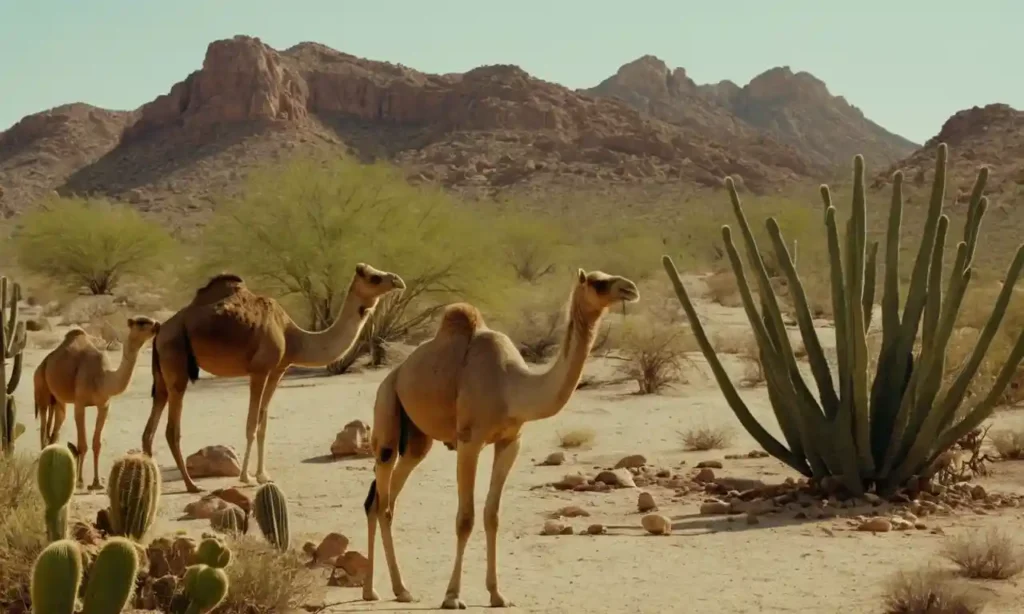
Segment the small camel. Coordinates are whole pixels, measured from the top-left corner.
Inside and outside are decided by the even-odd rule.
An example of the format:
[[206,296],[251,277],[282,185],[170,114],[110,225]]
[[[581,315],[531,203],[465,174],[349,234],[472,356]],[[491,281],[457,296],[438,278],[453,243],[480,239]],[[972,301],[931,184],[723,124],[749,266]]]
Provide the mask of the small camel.
[[310,332],[299,327],[276,300],[250,292],[240,276],[228,273],[215,276],[196,292],[192,301],[163,323],[154,341],[152,407],[142,438],[143,451],[152,457],[152,441],[164,408],[170,406],[165,436],[188,492],[201,492],[189,474],[180,451],[180,425],[184,394],[188,383],[198,380],[200,367],[218,377],[249,377],[249,403],[246,428],[246,447],[239,480],[250,484],[248,468],[254,438],[258,438],[257,481],[261,484],[271,481],[265,467],[265,443],[268,415],[267,408],[282,376],[291,365],[323,367],[341,357],[355,342],[381,296],[389,292],[406,288],[398,275],[361,263],[356,266],[346,298],[336,319],[330,327],[320,332]]
[[116,369],[112,369],[105,352],[96,347],[82,329],[73,329],[66,334],[64,340],[45,357],[34,372],[35,415],[40,422],[40,448],[56,442],[66,416],[66,403],[74,403],[74,416],[77,432],[77,446],[70,446],[77,459],[77,486],[82,489],[84,458],[88,450],[84,410],[91,405],[97,408],[93,439],[94,478],[89,490],[102,489],[98,465],[101,448],[102,432],[108,415],[111,398],[124,392],[130,384],[139,353],[146,341],[154,337],[160,329],[160,323],[143,315],[127,319],[129,334],[123,346],[121,362]]
[[631,280],[597,271],[587,273],[580,269],[568,303],[568,322],[558,358],[544,373],[531,371],[507,335],[487,328],[478,309],[462,302],[446,308],[435,336],[417,348],[382,380],[376,395],[371,445],[375,458],[375,475],[364,505],[368,520],[368,570],[363,589],[363,600],[379,600],[373,586],[375,535],[378,522],[393,589],[398,602],[413,601],[399,571],[392,535],[395,502],[411,473],[425,457],[436,439],[457,452],[458,509],[456,522],[457,548],[453,569],[442,609],[466,609],[460,593],[464,551],[474,523],[474,488],[479,457],[485,445],[494,444],[493,467],[484,512],[487,555],[486,585],[493,608],[511,606],[498,589],[496,545],[500,502],[504,485],[520,449],[520,432],[524,423],[553,417],[566,405],[576,388],[602,316],[613,303],[639,301],[639,291]]

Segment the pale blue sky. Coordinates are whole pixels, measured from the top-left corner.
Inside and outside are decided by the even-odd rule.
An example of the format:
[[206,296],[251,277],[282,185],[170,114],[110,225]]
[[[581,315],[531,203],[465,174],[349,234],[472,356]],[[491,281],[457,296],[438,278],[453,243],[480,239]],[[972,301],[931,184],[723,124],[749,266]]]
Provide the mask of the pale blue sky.
[[173,0],[0,0],[0,131],[25,115],[76,100],[107,108],[132,109],[162,93],[201,65],[208,42],[238,34],[256,35],[277,49],[312,40],[355,55],[404,64],[428,72],[455,72],[490,63],[514,63],[536,76],[572,87],[593,86],[624,63],[644,54],[656,54],[672,67],[683,66],[698,83],[730,79],[742,84],[767,68],[781,64],[813,73],[883,126],[919,143],[934,135],[947,117],[959,109],[1001,101],[1023,109],[1024,4],[1016,0],[887,0],[759,0],[706,1],[511,0],[489,3],[482,0]]

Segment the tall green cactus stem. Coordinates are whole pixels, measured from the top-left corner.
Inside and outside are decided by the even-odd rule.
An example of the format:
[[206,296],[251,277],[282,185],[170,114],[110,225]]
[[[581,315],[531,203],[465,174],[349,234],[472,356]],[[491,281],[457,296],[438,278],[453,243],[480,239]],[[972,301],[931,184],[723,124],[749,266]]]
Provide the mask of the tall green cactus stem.
[[231,550],[219,540],[214,538],[205,538],[200,543],[196,551],[194,559],[197,563],[207,565],[211,567],[224,568],[230,563],[232,555]]
[[[768,453],[810,478],[836,477],[854,495],[871,488],[890,493],[914,476],[925,474],[937,457],[989,416],[1024,357],[1024,330],[1020,334],[988,393],[964,408],[965,395],[1002,321],[1014,286],[1024,268],[1024,245],[1020,246],[1005,275],[1001,291],[971,353],[950,385],[942,387],[946,350],[971,276],[974,256],[987,203],[983,193],[989,170],[981,168],[971,194],[966,219],[950,268],[943,272],[946,239],[951,232],[948,217],[942,213],[946,179],[947,145],[939,145],[931,196],[902,314],[900,310],[900,235],[903,210],[902,172],[895,172],[885,242],[881,305],[882,340],[874,373],[869,373],[866,338],[874,307],[878,243],[867,243],[867,211],[863,157],[855,156],[852,206],[845,233],[845,256],[842,248],[835,210],[827,187],[822,185],[837,358],[836,383],[814,327],[804,290],[778,223],[771,217],[765,222],[775,254],[788,283],[817,394],[813,395],[800,373],[764,263],[731,178],[725,180],[761,301],[757,306],[729,225],[723,227],[722,234],[744,306],[758,344],[770,400],[785,444],[756,421],[734,386],[713,349],[670,256],[663,256],[663,263],[701,349],[728,404],[741,423]],[[915,341],[920,338],[920,351],[914,356]]]
[[[15,439],[24,429],[19,427],[17,420],[16,403],[13,395],[20,381],[23,365],[23,353],[27,338],[25,324],[18,321],[18,303],[21,297],[20,285],[16,283],[10,284],[6,277],[0,277],[0,388],[0,443],[0,451],[9,453],[13,451]],[[13,359],[12,371],[9,379],[7,373],[7,359]]]
[[287,498],[276,484],[268,483],[261,486],[255,494],[253,504],[253,514],[256,519],[261,531],[267,540],[279,550],[284,551],[289,548],[290,538]]
[[155,519],[161,490],[161,480],[159,468],[151,457],[141,454],[128,454],[118,459],[112,466],[108,481],[108,496],[110,500],[110,519],[114,534],[130,537],[137,541],[143,538]]
[[183,579],[184,591],[190,602],[185,614],[205,614],[216,608],[227,596],[229,585],[228,577],[223,569],[202,564],[198,564],[188,568]]
[[76,541],[64,539],[49,544],[40,554],[34,563],[31,582],[32,613],[37,614],[73,614],[82,577],[83,568],[82,554]]
[[115,537],[107,541],[98,554],[91,568],[84,598],[82,614],[115,614],[122,611],[132,594],[139,568],[139,557],[135,545],[127,539]]
[[39,458],[37,470],[37,485],[45,504],[45,522],[48,538],[51,542],[67,538],[68,514],[68,506],[74,493],[76,478],[76,464],[73,456],[68,448],[60,444],[52,444],[43,449]]

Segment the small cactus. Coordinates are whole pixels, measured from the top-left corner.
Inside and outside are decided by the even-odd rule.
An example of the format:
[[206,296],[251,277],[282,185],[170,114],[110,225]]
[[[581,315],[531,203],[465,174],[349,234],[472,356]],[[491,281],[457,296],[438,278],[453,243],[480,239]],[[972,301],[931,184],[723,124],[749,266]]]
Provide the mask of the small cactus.
[[288,550],[290,539],[287,499],[281,490],[273,483],[267,483],[260,487],[256,492],[253,503],[253,512],[262,533],[269,542],[281,551]]
[[37,481],[39,490],[45,502],[45,521],[48,538],[51,542],[67,538],[68,505],[74,493],[76,477],[76,467],[75,460],[68,448],[59,444],[52,444],[43,449],[40,455],[37,472]]
[[245,512],[237,506],[233,505],[214,512],[210,520],[211,527],[215,530],[224,533],[236,535],[247,533],[248,525],[248,518]]
[[156,515],[160,496],[161,482],[159,469],[153,459],[143,454],[127,454],[114,462],[108,480],[108,494],[110,501],[110,519],[114,534],[130,537],[136,540],[141,540],[152,525]]
[[[20,285],[16,283],[9,284],[7,277],[0,277],[0,451],[8,453],[13,451],[15,441],[25,427],[16,422],[17,414],[15,400],[13,395],[20,381],[23,367],[23,353],[27,339],[25,324],[18,321],[18,303],[21,297]],[[7,359],[13,359],[12,370],[9,379],[7,374]]]
[[139,566],[138,553],[134,544],[125,538],[114,537],[109,540],[99,552],[91,569],[85,593],[82,614],[108,614],[121,612],[128,601],[134,588]]
[[228,577],[222,569],[201,564],[188,567],[183,580],[186,595],[189,599],[189,605],[186,614],[205,614],[211,611],[221,603],[227,595],[229,586]]
[[218,568],[224,568],[230,563],[232,555],[231,550],[219,540],[215,538],[205,538],[200,543],[193,558],[196,563]]
[[31,586],[32,614],[73,614],[82,577],[83,568],[81,552],[77,543],[72,540],[62,539],[49,544],[38,556],[33,567]]

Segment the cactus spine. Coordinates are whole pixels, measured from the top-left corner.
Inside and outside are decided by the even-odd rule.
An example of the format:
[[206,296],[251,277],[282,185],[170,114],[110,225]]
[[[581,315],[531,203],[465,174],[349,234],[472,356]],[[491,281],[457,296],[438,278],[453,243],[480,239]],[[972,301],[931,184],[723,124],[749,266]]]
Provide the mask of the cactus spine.
[[99,552],[91,568],[85,593],[82,614],[109,614],[121,612],[132,594],[139,566],[138,554],[135,545],[126,539],[117,537],[109,539]]
[[71,540],[62,539],[49,544],[38,556],[33,567],[31,583],[32,613],[37,614],[73,614],[82,577],[83,566],[81,552],[77,543]]
[[151,526],[156,515],[160,496],[161,482],[159,469],[153,459],[143,454],[128,454],[115,461],[111,469],[108,481],[108,494],[110,501],[110,519],[114,534],[130,537],[138,541],[142,539]]
[[46,447],[40,454],[37,472],[37,484],[45,504],[45,521],[48,538],[51,542],[64,539],[67,535],[68,515],[68,506],[75,490],[76,472],[75,460],[68,448],[59,444],[53,444]]
[[[17,423],[16,403],[13,395],[20,381],[23,365],[23,353],[27,338],[25,324],[18,321],[18,303],[21,298],[20,284],[10,283],[6,277],[0,277],[0,387],[0,451],[8,453],[13,451],[16,438],[24,431],[24,426]],[[9,379],[7,373],[7,359],[14,359]]]
[[273,483],[268,483],[261,486],[254,495],[253,512],[261,531],[267,540],[277,548],[283,551],[289,549],[290,539],[287,499],[281,490]]
[[186,594],[190,602],[185,614],[205,614],[211,611],[221,603],[227,595],[229,586],[228,578],[223,569],[202,564],[189,567],[183,579]]
[[[922,476],[940,454],[990,416],[1024,356],[1024,331],[1019,336],[990,391],[966,411],[960,411],[966,392],[1003,318],[1014,287],[1024,267],[1024,245],[1020,246],[1004,277],[1001,292],[969,358],[949,387],[942,387],[946,348],[972,272],[972,263],[987,202],[983,193],[989,170],[980,169],[970,199],[964,227],[944,289],[942,266],[949,220],[942,212],[948,148],[943,142],[938,147],[931,197],[904,307],[900,314],[900,228],[903,204],[901,171],[895,174],[887,230],[881,305],[882,342],[873,378],[869,376],[866,335],[874,306],[877,243],[867,245],[864,161],[859,155],[854,158],[853,208],[846,226],[845,254],[842,258],[836,213],[827,186],[821,188],[825,208],[824,219],[830,266],[838,368],[836,385],[811,319],[806,296],[777,222],[771,217],[766,223],[771,243],[789,286],[812,374],[819,394],[816,398],[800,373],[764,263],[731,178],[726,183],[761,303],[759,311],[729,226],[721,230],[748,318],[759,347],[769,394],[785,443],[780,442],[755,419],[735,389],[710,343],[670,256],[662,261],[697,340],[732,411],[765,451],[810,478],[837,478],[854,495],[873,487],[890,493],[915,475]],[[916,358],[912,353],[920,331],[921,349]]]
[[214,530],[229,534],[245,534],[247,531],[247,515],[242,509],[234,505],[222,509],[214,512],[210,520],[211,526]]
[[231,551],[220,540],[213,538],[205,538],[200,543],[194,556],[196,563],[218,568],[224,568],[230,563],[232,555]]

